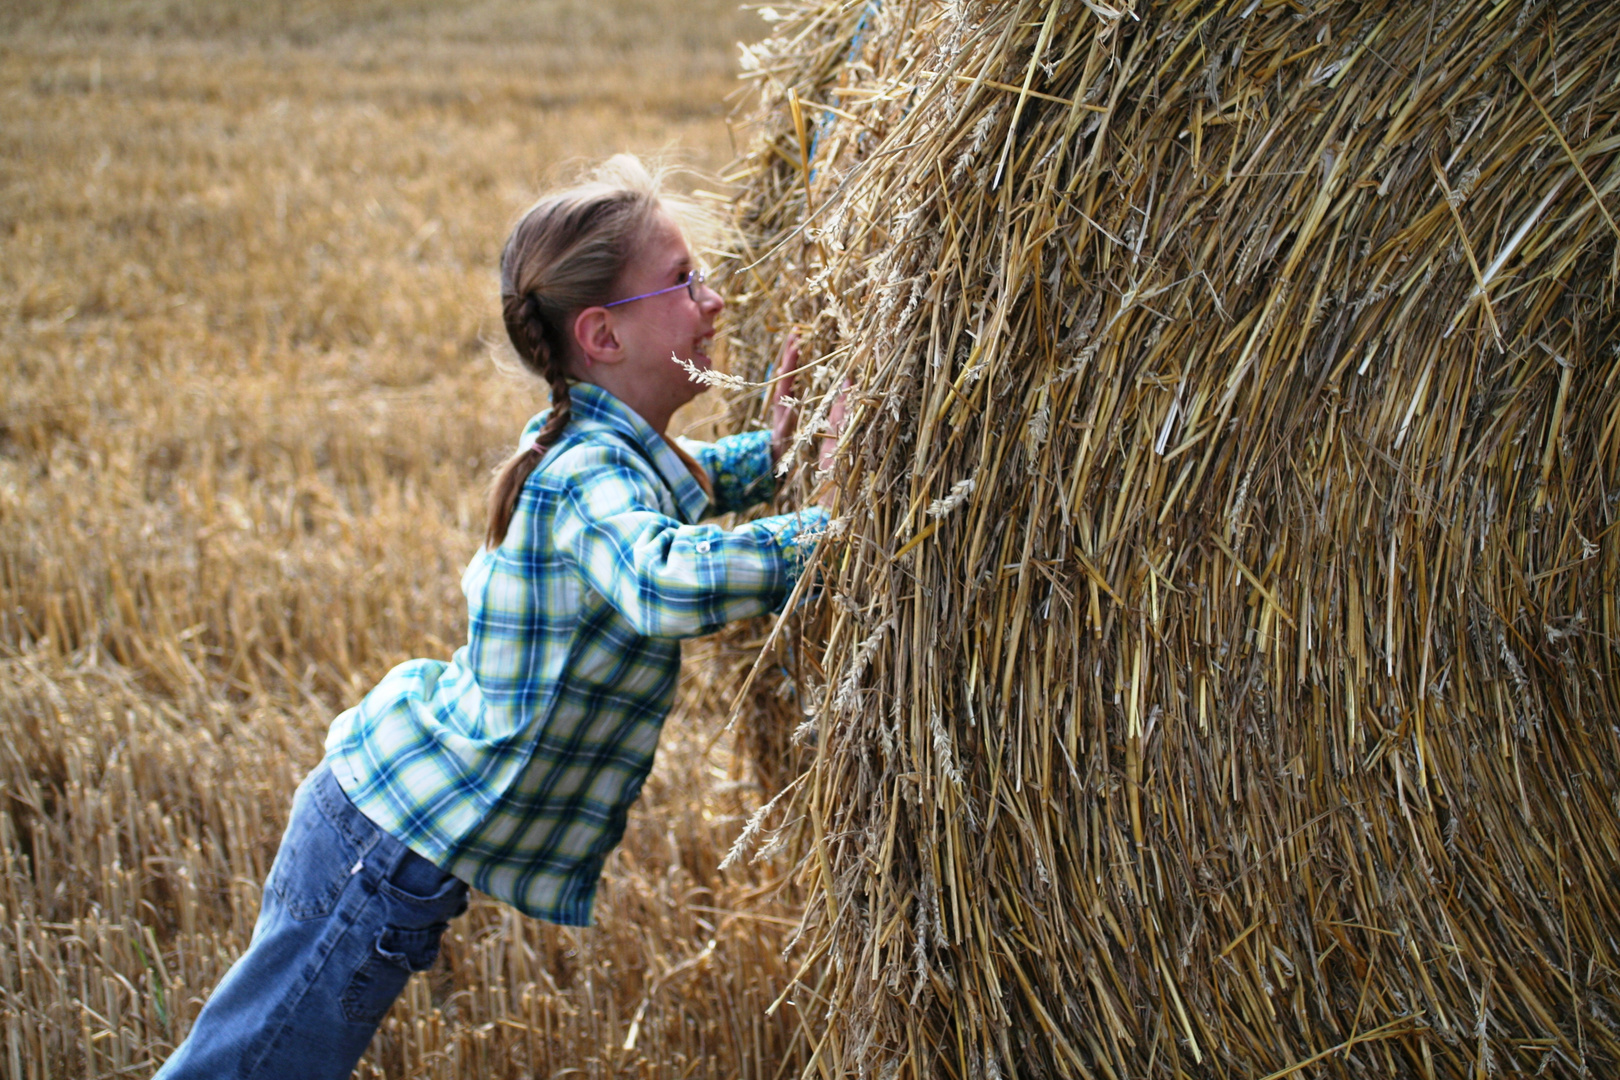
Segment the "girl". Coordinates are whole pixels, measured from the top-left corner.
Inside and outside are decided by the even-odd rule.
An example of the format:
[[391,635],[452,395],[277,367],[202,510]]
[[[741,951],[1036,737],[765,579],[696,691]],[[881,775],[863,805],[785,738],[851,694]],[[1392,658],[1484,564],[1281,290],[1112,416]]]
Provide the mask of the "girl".
[[[782,605],[826,516],[819,508],[758,520],[729,531],[697,521],[771,496],[775,462],[794,434],[794,414],[777,403],[771,429],[683,447],[665,434],[672,413],[703,390],[676,361],[704,369],[722,299],[707,286],[656,178],[632,157],[609,160],[590,181],[537,202],[511,233],[500,263],[504,322],[523,365],[550,383],[553,407],[531,420],[492,488],[487,540],[462,577],[469,608],[469,641],[447,662],[416,660],[400,665],[330,727],[325,759],[298,789],[249,948],[223,979],[159,1077],[348,1077],[409,975],[432,965],[448,920],[465,910],[469,885],[556,924],[587,925],[601,869],[651,768],[663,718],[673,702],[682,639]],[[798,355],[790,340],[781,367],[792,371]]]

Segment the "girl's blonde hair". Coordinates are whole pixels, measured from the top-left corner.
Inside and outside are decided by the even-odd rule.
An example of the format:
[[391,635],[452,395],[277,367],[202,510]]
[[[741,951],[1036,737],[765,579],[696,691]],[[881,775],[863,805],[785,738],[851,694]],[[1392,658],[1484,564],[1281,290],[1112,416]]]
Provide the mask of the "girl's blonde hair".
[[523,368],[550,384],[552,411],[535,444],[516,453],[499,468],[490,492],[486,546],[493,549],[504,540],[524,484],[550,447],[558,441],[572,414],[566,366],[572,351],[571,320],[583,309],[608,302],[633,253],[666,201],[660,190],[664,169],[650,169],[633,155],[621,154],[608,159],[583,182],[540,199],[527,211],[509,236],[500,259],[501,299],[506,330]]

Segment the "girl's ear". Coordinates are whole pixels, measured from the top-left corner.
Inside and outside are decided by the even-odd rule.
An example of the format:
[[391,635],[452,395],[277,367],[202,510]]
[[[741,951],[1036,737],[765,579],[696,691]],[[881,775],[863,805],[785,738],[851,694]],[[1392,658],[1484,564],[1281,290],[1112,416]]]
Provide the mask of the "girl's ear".
[[576,317],[573,324],[574,337],[582,358],[587,363],[613,363],[622,358],[623,347],[614,328],[612,314],[604,307],[597,306],[584,309]]

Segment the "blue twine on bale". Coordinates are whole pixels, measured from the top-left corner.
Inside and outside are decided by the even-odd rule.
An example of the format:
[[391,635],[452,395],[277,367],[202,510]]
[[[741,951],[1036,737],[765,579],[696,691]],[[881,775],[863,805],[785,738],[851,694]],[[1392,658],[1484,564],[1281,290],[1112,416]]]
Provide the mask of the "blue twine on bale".
[[[855,28],[844,63],[845,68],[850,66],[858,56],[863,39],[869,25],[871,17],[880,6],[880,0],[867,0]],[[809,169],[809,180],[813,183],[816,173],[814,163],[822,135],[836,120],[836,114],[824,109],[812,135],[806,164]]]
[[[858,55],[872,15],[879,9],[881,0],[867,0],[855,28],[843,65],[848,67]],[[809,181],[813,183],[816,173],[814,163],[822,136],[835,120],[837,115],[823,108],[812,133],[806,161]],[[775,376],[776,364],[772,361],[767,367],[764,378],[767,383]],[[768,407],[772,388],[766,385],[761,392],[761,400]]]

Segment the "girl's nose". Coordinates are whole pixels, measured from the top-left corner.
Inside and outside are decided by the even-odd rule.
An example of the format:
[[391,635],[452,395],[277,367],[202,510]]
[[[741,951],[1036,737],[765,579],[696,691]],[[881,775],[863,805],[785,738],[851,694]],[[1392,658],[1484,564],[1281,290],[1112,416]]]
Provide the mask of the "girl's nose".
[[716,315],[724,308],[725,302],[722,296],[712,287],[706,283],[699,286],[699,303],[700,309],[711,316]]

